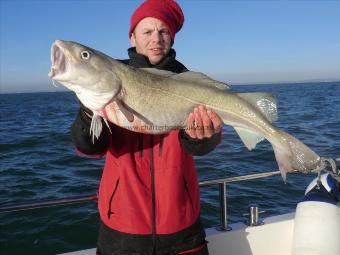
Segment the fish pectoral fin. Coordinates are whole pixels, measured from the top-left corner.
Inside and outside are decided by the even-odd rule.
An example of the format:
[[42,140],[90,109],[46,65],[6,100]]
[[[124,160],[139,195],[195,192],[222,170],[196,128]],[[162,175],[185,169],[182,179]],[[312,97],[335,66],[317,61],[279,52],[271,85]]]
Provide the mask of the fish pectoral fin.
[[235,130],[240,137],[242,141],[248,149],[249,150],[251,150],[255,148],[257,144],[263,140],[264,140],[264,137],[248,129],[246,129],[239,127],[234,127]]
[[116,100],[117,105],[121,111],[128,121],[132,123],[135,119],[136,118],[142,120],[146,125],[153,126],[153,122],[148,119],[144,116],[134,110],[127,105],[123,102],[119,100]]
[[125,117],[130,123],[134,121],[134,114],[130,112],[120,100],[116,100],[116,102],[120,111],[122,112]]
[[276,121],[278,117],[277,112],[276,100],[274,96],[270,93],[254,92],[256,93],[237,93],[238,97],[239,96],[249,103],[253,106],[260,110],[265,117],[271,122],[272,122]]

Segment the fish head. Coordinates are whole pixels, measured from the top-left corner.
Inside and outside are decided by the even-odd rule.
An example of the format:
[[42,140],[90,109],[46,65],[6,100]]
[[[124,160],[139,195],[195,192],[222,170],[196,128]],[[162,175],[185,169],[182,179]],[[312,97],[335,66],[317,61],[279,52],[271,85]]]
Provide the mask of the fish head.
[[75,42],[67,41],[57,40],[52,44],[51,51],[51,69],[48,75],[50,78],[60,83],[69,89],[75,92],[82,103],[91,110],[98,110],[104,108],[119,92],[121,88],[121,81],[112,70],[112,58],[100,52]]

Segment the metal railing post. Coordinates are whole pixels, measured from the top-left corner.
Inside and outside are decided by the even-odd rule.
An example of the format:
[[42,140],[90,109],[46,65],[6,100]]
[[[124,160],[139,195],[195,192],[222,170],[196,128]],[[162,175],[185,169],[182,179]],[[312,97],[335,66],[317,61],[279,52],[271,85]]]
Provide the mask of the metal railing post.
[[221,230],[226,231],[231,229],[232,228],[228,227],[227,218],[227,202],[226,185],[227,187],[226,182],[222,182],[224,183],[219,183],[219,190],[220,206],[220,210],[221,226]]

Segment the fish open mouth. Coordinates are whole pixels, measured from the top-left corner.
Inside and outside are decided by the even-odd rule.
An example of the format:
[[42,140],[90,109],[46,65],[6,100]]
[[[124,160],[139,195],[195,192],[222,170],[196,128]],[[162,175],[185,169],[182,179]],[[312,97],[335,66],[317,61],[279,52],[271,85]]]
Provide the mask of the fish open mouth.
[[58,74],[64,73],[66,69],[66,61],[65,56],[61,48],[57,45],[58,43],[58,41],[57,41],[52,45],[51,50],[51,69],[48,75],[51,78]]

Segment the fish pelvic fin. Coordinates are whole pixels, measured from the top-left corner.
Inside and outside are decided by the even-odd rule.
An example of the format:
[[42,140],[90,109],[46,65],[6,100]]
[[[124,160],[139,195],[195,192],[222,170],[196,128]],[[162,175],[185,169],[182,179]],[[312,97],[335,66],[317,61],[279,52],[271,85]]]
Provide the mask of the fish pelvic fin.
[[312,150],[307,146],[297,139],[290,135],[282,131],[278,131],[280,135],[279,136],[279,141],[272,143],[273,148],[280,172],[284,181],[286,181],[286,176],[288,172],[297,171],[307,173],[313,170],[321,168],[322,163],[321,158]]
[[107,120],[104,118],[104,121],[109,130],[109,131],[112,136],[112,132],[109,124]]
[[102,124],[101,117],[98,113],[94,112],[91,122],[90,127],[90,135],[92,135],[92,142],[94,145],[94,140],[95,138],[98,139],[101,133],[102,129]]

